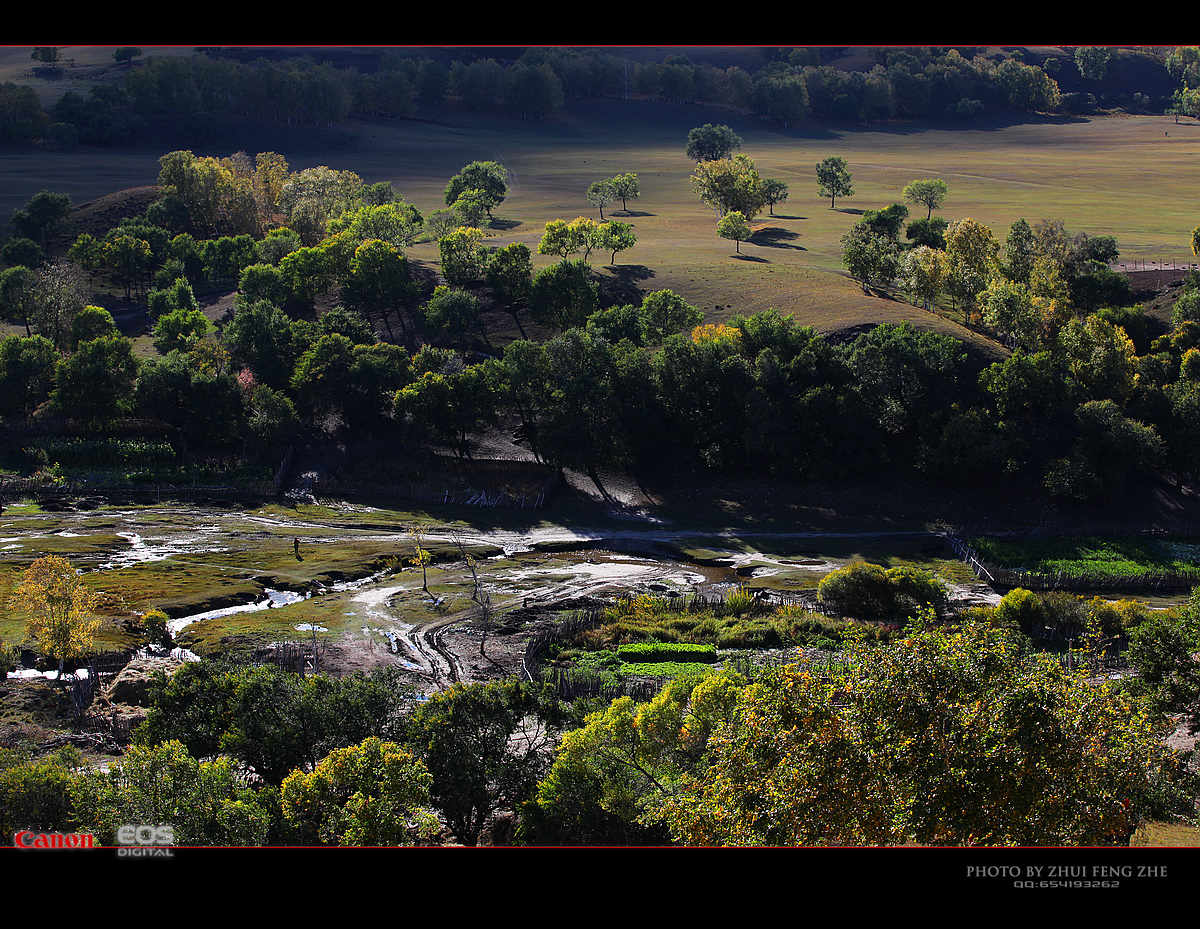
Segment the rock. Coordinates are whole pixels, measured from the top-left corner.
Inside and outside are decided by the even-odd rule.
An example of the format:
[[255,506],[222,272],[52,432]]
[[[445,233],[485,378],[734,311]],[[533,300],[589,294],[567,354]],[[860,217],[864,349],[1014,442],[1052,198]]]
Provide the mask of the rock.
[[111,702],[137,706],[145,706],[152,675],[157,671],[162,671],[169,677],[185,662],[169,655],[155,655],[143,651],[136,654],[132,660],[117,674],[109,685],[108,695]]

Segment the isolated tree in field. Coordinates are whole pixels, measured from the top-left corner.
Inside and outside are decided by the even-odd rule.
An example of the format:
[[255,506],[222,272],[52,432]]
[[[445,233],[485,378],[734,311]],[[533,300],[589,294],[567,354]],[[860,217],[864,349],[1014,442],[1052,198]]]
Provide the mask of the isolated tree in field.
[[1112,50],[1106,47],[1094,46],[1080,46],[1075,50],[1074,59],[1081,75],[1087,80],[1096,81],[1102,80],[1107,72],[1108,66],[1112,56]]
[[60,679],[66,661],[86,656],[90,651],[101,620],[92,616],[100,597],[86,585],[67,559],[54,555],[48,555],[34,561],[22,575],[10,599],[10,608],[27,616],[27,633],[35,639],[40,652],[58,663],[58,672]]
[[689,158],[700,162],[727,158],[734,151],[741,148],[742,140],[729,126],[723,125],[706,124],[689,130],[686,153]]
[[610,264],[615,265],[615,258],[618,253],[632,248],[637,242],[637,237],[632,225],[610,220],[600,226],[598,232],[597,247],[612,253]]
[[433,598],[428,589],[427,582],[427,569],[432,560],[432,553],[423,547],[423,537],[419,527],[413,526],[408,533],[412,548],[412,554],[409,560],[409,564],[415,567],[420,567],[422,571],[422,589],[432,600]]
[[752,220],[766,204],[763,181],[752,160],[746,155],[740,154],[726,159],[703,161],[698,164],[690,180],[701,201],[716,210],[722,215],[735,210],[742,213],[747,221]]
[[603,180],[592,183],[588,188],[586,195],[588,202],[599,209],[600,221],[604,220],[603,211],[605,206],[612,202],[616,196],[611,180]]
[[831,209],[834,209],[836,197],[848,197],[853,195],[851,176],[847,169],[847,163],[843,158],[836,156],[831,156],[816,165],[816,172],[819,185],[819,194],[823,197],[829,197],[831,201]]
[[452,206],[466,190],[477,190],[482,192],[488,214],[490,218],[494,209],[505,199],[508,189],[508,172],[502,164],[494,161],[475,161],[467,165],[450,180],[445,190],[445,205]]
[[622,200],[622,211],[628,212],[627,200],[640,198],[640,182],[636,173],[626,173],[614,176],[611,180],[615,196]]
[[740,242],[749,239],[751,235],[751,229],[744,215],[739,211],[730,211],[717,224],[717,232],[720,237],[735,241],[735,251],[740,254]]
[[944,202],[948,192],[948,187],[945,181],[939,178],[931,178],[911,181],[904,189],[902,194],[907,202],[928,206],[927,219],[931,218],[932,210],[941,207]]
[[774,215],[773,211],[774,205],[781,203],[787,199],[789,194],[788,187],[786,183],[777,179],[768,178],[763,181],[762,191],[764,199],[769,207],[770,215]]

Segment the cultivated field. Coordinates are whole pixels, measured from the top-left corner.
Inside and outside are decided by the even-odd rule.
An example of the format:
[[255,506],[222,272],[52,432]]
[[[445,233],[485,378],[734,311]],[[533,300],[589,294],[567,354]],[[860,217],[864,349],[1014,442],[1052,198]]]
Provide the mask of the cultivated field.
[[[1062,219],[1071,231],[1116,235],[1124,258],[1187,260],[1187,237],[1197,221],[1190,195],[1200,181],[1200,124],[1161,117],[1116,117],[1010,125],[900,126],[886,130],[818,129],[771,130],[726,111],[696,106],[606,102],[577,106],[557,122],[533,123],[456,112],[442,122],[407,120],[356,125],[354,142],[334,149],[301,150],[278,146],[296,169],[324,163],[356,171],[369,181],[390,180],[401,194],[427,212],[442,206],[441,193],[448,177],[472,159],[499,159],[511,172],[511,193],[498,210],[493,243],[524,242],[535,248],[548,219],[597,214],[583,196],[589,183],[623,171],[639,173],[642,199],[630,202],[630,215],[606,209],[606,215],[634,223],[640,242],[618,258],[616,273],[643,290],[669,288],[681,293],[713,319],[775,307],[825,331],[904,320],[957,335],[994,354],[1000,348],[981,336],[908,304],[868,296],[840,270],[840,238],[861,212],[897,201],[904,184],[917,177],[941,176],[951,189],[942,215],[950,219],[971,216],[990,225],[1002,239],[1014,219]],[[697,200],[688,181],[693,163],[682,153],[688,128],[706,121],[728,121],[740,135],[763,175],[784,179],[791,189],[790,199],[754,222],[755,236],[738,259],[715,233],[716,215]],[[65,192],[78,204],[118,189],[153,183],[160,149],[130,150],[80,149],[74,152],[7,152],[0,154],[0,215],[6,215],[41,187]],[[856,192],[833,209],[817,193],[813,164],[831,153],[847,158]],[[437,261],[435,244],[413,247],[412,256],[429,264]],[[606,256],[591,256],[598,268]]]

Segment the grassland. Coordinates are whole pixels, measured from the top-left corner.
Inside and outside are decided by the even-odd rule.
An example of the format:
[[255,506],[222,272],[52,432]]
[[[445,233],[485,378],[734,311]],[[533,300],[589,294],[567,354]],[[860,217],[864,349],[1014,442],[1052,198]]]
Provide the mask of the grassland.
[[[1177,124],[1164,117],[1120,117],[944,127],[898,126],[871,130],[806,127],[780,132],[729,111],[696,106],[601,102],[574,107],[559,120],[537,123],[451,112],[435,121],[403,120],[355,125],[356,141],[343,149],[284,151],[294,169],[325,163],[354,170],[369,181],[388,180],[423,212],[440,208],[446,179],[471,159],[498,159],[511,170],[511,191],[498,211],[493,245],[522,241],[535,249],[546,220],[596,214],[583,195],[590,182],[627,170],[639,173],[643,196],[612,216],[634,224],[640,243],[603,273],[626,287],[674,289],[703,310],[710,321],[775,307],[827,332],[884,322],[908,322],[959,336],[989,355],[1001,351],[993,342],[953,321],[898,301],[869,296],[841,272],[839,239],[863,211],[899,201],[904,184],[917,177],[941,176],[951,189],[942,215],[950,219],[970,216],[990,225],[1000,237],[1018,217],[1062,219],[1070,230],[1117,235],[1124,258],[1189,258],[1187,242],[1195,221],[1190,195],[1200,180],[1200,123]],[[688,180],[693,165],[682,152],[687,128],[712,119],[732,124],[764,175],[789,183],[791,198],[754,222],[755,236],[738,259],[715,234],[716,215],[697,201]],[[6,183],[0,194],[0,216],[5,216],[41,187],[68,192],[77,203],[121,189],[154,183],[160,150],[78,150],[74,152],[0,152]],[[847,158],[856,192],[833,208],[817,194],[813,164],[831,153]],[[425,243],[411,249],[412,258],[436,267],[436,245]],[[491,322],[502,342],[512,324],[498,316]]]

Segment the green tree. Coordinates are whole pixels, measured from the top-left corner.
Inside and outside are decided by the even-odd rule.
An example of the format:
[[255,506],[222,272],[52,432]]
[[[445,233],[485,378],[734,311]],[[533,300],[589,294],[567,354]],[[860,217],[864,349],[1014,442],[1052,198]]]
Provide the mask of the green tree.
[[787,199],[789,193],[787,184],[780,180],[772,178],[766,178],[763,183],[763,193],[764,199],[769,207],[770,215],[774,215],[773,209],[776,204],[781,203]]
[[469,227],[460,227],[439,240],[439,252],[443,277],[451,285],[467,285],[481,279],[485,273],[487,261],[487,250],[483,244],[484,232],[480,229]]
[[132,745],[123,757],[104,770],[97,768],[84,771],[74,783],[72,793],[80,825],[95,832],[104,845],[116,845],[118,829],[127,824],[150,824],[173,827],[175,845],[266,845],[272,816],[258,794],[241,781],[228,757],[202,763],[189,755],[181,743],[172,741],[153,747]]
[[720,237],[735,240],[735,250],[740,254],[740,242],[749,239],[752,233],[745,216],[739,211],[734,210],[725,214],[717,224],[717,233]]
[[600,222],[604,221],[603,211],[604,207],[615,200],[617,196],[611,181],[606,179],[592,183],[588,188],[586,195],[588,202],[599,209]]
[[829,197],[831,201],[831,209],[833,209],[837,197],[848,197],[853,195],[853,188],[846,161],[842,158],[837,156],[831,156],[816,165],[816,171],[819,187],[819,194],[823,197]]
[[729,126],[706,123],[702,126],[691,129],[688,134],[686,151],[687,157],[699,162],[727,159],[733,151],[741,148],[742,140]]
[[722,215],[732,211],[741,212],[747,221],[752,220],[766,203],[762,179],[749,156],[739,154],[730,158],[698,162],[690,181],[702,202],[718,211]]
[[432,838],[439,829],[436,817],[429,808],[431,776],[419,759],[398,744],[371,737],[358,744],[330,752],[311,772],[295,771],[282,782],[280,797],[283,818],[296,831],[302,844],[357,846],[399,846],[419,844]]
[[615,266],[615,259],[618,253],[632,248],[637,242],[637,236],[632,225],[611,220],[600,225],[597,235],[596,247],[605,251],[611,252],[611,259],[610,264]]
[[488,684],[457,685],[433,696],[416,710],[411,718],[408,739],[432,776],[429,794],[433,805],[442,813],[453,834],[464,844],[474,846],[494,813],[504,806],[511,808],[528,798],[544,770],[550,744],[548,732],[539,715],[540,701],[532,686],[512,679]]
[[503,165],[494,161],[474,161],[467,165],[451,179],[445,190],[444,201],[447,206],[454,204],[464,191],[472,190],[482,191],[487,205],[488,217],[492,217],[493,210],[505,199],[508,189],[508,174]]
[[627,213],[628,209],[627,200],[632,199],[638,199],[640,195],[640,182],[636,173],[622,173],[611,178],[614,195],[622,201],[622,210]]
[[50,237],[62,224],[71,212],[71,201],[68,195],[42,190],[33,196],[22,209],[15,210],[11,218],[12,225],[19,235],[31,238],[45,248]]
[[928,206],[927,219],[931,218],[932,210],[942,206],[948,193],[948,187],[945,181],[939,178],[928,178],[910,182],[903,190],[903,196],[907,202]]

